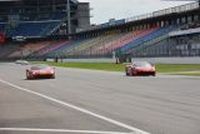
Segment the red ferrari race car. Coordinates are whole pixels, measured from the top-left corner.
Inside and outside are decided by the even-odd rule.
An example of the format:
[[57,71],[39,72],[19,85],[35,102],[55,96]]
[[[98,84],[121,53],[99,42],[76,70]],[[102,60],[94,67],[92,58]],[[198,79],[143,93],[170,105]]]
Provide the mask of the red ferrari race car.
[[147,62],[133,62],[132,64],[126,65],[125,69],[127,77],[128,76],[151,76],[149,75],[153,76],[156,76],[156,71],[155,66]]
[[26,77],[28,80],[31,79],[46,78],[50,78],[54,79],[55,77],[55,68],[45,65],[35,65],[33,66],[29,69],[26,70]]

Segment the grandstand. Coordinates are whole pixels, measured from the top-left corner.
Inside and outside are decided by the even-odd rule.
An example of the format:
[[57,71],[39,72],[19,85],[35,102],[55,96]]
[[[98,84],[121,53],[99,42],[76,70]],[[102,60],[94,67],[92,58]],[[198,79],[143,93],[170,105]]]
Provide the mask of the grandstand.
[[[93,26],[76,30],[72,33],[64,36],[60,36],[56,33],[60,30],[56,29],[63,26],[62,19],[65,13],[55,12],[51,15],[38,17],[37,15],[30,17],[29,15],[21,20],[14,29],[10,29],[6,26],[8,22],[1,21],[0,26],[0,30],[4,30],[8,36],[29,36],[30,39],[25,42],[16,43],[9,43],[0,47],[1,59],[10,59],[23,58],[44,60],[50,58],[111,58],[115,57],[121,61],[134,57],[160,57],[183,56],[200,56],[200,14],[199,15],[200,8],[198,2],[188,4],[170,8],[143,15],[125,19],[115,20],[110,20],[109,22],[95,26]],[[83,3],[84,8],[88,7],[87,4]],[[1,52],[3,51],[7,51],[9,53]],[[76,25],[72,23],[73,26]]]

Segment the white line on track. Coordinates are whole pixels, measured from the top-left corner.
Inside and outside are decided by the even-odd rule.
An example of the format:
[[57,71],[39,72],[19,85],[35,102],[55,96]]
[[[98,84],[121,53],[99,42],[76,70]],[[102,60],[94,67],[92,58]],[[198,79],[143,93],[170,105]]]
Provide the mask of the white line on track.
[[27,93],[38,96],[42,98],[53,102],[70,108],[86,114],[108,122],[115,125],[125,128],[134,132],[134,134],[151,134],[149,133],[144,131],[129,125],[123,123],[112,119],[101,115],[99,114],[97,114],[88,110],[74,105],[60,100],[58,100],[49,96],[42,94],[38,92],[33,91],[19,86],[11,83],[7,81],[0,79],[0,82],[4,84],[8,85],[12,87]]
[[54,132],[59,133],[74,133],[89,134],[131,134],[129,133],[122,132],[106,131],[100,131],[84,130],[76,130],[60,129],[49,129],[33,128],[0,128],[0,131],[6,131],[11,132],[9,131],[16,132],[47,132],[54,133],[52,132],[56,133]]

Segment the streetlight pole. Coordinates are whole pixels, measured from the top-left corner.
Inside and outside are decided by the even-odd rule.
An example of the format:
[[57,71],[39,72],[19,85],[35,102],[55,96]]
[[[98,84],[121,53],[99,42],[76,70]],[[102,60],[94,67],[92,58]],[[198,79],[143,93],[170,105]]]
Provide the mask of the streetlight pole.
[[67,0],[67,16],[68,30],[68,34],[71,34],[71,13],[70,4],[70,0]]

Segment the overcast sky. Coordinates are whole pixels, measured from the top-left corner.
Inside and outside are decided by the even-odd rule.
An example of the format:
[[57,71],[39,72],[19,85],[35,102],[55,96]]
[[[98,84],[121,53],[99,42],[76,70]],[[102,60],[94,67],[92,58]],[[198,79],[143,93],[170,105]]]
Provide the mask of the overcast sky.
[[102,23],[107,21],[111,18],[122,19],[120,18],[125,18],[133,16],[151,12],[157,10],[169,7],[185,4],[185,2],[169,2],[158,0],[78,0],[81,2],[90,2],[91,5],[89,6],[92,8],[91,15],[93,16],[91,19],[92,23],[96,23],[97,24]]

